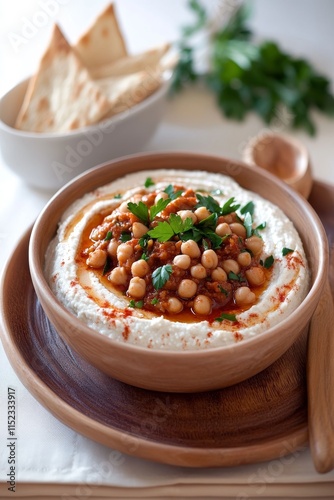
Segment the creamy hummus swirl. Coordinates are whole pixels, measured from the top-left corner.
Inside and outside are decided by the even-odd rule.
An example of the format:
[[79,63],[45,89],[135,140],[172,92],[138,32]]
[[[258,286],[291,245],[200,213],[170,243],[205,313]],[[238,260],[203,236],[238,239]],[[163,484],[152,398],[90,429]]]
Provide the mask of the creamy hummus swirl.
[[[59,300],[81,320],[94,330],[115,340],[153,349],[180,350],[204,349],[229,345],[257,335],[281,321],[297,308],[307,294],[309,283],[309,271],[301,240],[292,223],[279,208],[255,193],[245,190],[229,177],[202,171],[154,170],[130,174],[83,196],[68,208],[60,221],[58,232],[47,251],[45,272],[51,288]],[[231,227],[235,224],[244,226],[247,235],[244,239],[233,233],[234,240],[238,241],[242,252],[249,252],[253,264],[246,266],[239,266],[240,272],[231,272],[222,259],[222,249],[229,239],[221,234],[217,241],[204,233],[203,239],[198,240],[202,258],[205,251],[215,247],[219,260],[219,269],[225,268],[226,281],[217,285],[227,298],[219,310],[214,298],[210,297],[207,283],[214,280],[213,265],[207,264],[205,281],[202,295],[207,295],[206,304],[210,309],[210,314],[196,314],[195,298],[183,296],[180,288],[173,292],[182,309],[180,314],[169,314],[167,301],[164,309],[162,300],[164,287],[169,298],[168,279],[176,270],[175,261],[163,261],[169,272],[166,282],[156,290],[150,285],[152,277],[145,276],[138,279],[146,282],[151,288],[150,301],[145,294],[140,298],[130,295],[129,278],[125,289],[112,282],[112,271],[115,266],[115,257],[107,274],[105,262],[98,269],[89,265],[92,252],[98,248],[107,248],[113,232],[105,230],[101,241],[97,240],[99,231],[118,220],[116,216],[127,211],[128,201],[148,200],[158,193],[171,193],[172,186],[177,197],[184,190],[192,190],[203,210],[212,208],[206,201],[215,201],[212,211],[219,205],[215,232],[219,233],[218,226],[225,220],[219,211],[226,203],[239,206],[233,215]],[[265,279],[261,286],[251,286],[251,274],[246,274],[253,265],[263,273]],[[247,239],[254,236],[261,241],[260,255],[255,256],[247,248]],[[236,290],[242,287],[249,290],[249,303],[238,304]],[[160,224],[165,211],[162,211],[149,230]],[[198,236],[200,217],[199,211],[193,233]],[[128,236],[121,235],[117,245],[133,236],[130,228]],[[171,241],[182,239],[184,235],[176,232]],[[149,251],[143,246],[144,259],[149,261]],[[196,214],[197,204],[191,210]],[[174,248],[181,248],[181,242]],[[153,241],[159,241],[152,236]]]

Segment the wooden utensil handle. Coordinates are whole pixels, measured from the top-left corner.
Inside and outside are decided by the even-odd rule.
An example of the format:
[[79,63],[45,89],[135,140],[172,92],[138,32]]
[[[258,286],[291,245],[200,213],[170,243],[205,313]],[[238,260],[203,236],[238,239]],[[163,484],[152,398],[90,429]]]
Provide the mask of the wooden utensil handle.
[[311,321],[309,336],[307,369],[308,401],[309,435],[311,452],[316,470],[320,473],[328,472],[334,468],[334,354],[334,308],[329,281],[327,281],[322,297]]

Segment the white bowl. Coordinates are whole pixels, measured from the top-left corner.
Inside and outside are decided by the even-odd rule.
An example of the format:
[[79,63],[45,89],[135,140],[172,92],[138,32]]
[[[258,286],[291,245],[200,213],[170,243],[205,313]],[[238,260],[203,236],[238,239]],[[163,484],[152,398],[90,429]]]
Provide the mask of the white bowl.
[[138,152],[152,136],[161,120],[172,75],[168,74],[164,78],[162,86],[150,96],[130,109],[98,124],[65,133],[38,133],[21,131],[14,128],[15,121],[23,100],[28,83],[28,79],[20,83],[6,94],[0,101],[0,150],[5,164],[26,182],[31,185],[40,188],[56,190],[81,173],[94,166],[109,160],[132,153]]

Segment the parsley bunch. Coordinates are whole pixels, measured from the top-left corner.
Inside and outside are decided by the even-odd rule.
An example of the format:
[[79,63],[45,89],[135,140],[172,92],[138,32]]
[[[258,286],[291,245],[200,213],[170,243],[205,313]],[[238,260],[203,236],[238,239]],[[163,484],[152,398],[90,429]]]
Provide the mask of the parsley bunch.
[[[255,111],[268,125],[282,115],[282,109],[286,111],[288,125],[296,129],[303,129],[311,135],[315,134],[316,128],[310,113],[315,108],[330,116],[334,116],[334,97],[330,90],[330,82],[324,75],[319,75],[307,60],[295,57],[283,51],[275,42],[267,41],[256,43],[252,41],[252,33],[247,25],[250,10],[243,4],[232,16],[228,23],[211,34],[209,48],[210,68],[204,80],[216,96],[218,106],[226,117],[242,121],[248,112]],[[210,22],[206,11],[198,0],[189,0],[189,6],[195,17],[194,24],[184,28],[179,46],[180,58],[175,71],[173,86],[174,91],[179,90],[187,83],[196,81],[200,77],[195,68],[195,51],[190,38],[199,31],[208,31]]]

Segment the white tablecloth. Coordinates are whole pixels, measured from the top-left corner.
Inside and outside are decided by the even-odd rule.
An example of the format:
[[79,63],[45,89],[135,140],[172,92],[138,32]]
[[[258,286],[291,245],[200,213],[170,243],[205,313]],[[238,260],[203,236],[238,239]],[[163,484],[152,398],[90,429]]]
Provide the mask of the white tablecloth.
[[[35,400],[18,380],[1,347],[0,355],[0,498],[116,498],[213,497],[238,499],[263,498],[334,498],[334,472],[324,475],[317,474],[313,467],[308,448],[301,450],[285,458],[248,466],[222,469],[187,469],[162,465],[124,455],[88,440],[60,423]],[[246,141],[265,127],[254,115],[241,124],[228,121],[216,109],[213,97],[201,85],[188,90],[169,101],[163,122],[144,151],[183,150],[211,153],[239,159]],[[333,30],[334,4],[331,0],[273,0],[269,2],[257,0],[253,24],[259,35],[276,38],[287,48],[310,59],[334,80]],[[10,42],[9,33],[19,33],[26,19],[31,19],[43,1],[1,0],[1,70],[0,93],[4,92],[31,72],[48,38],[52,21],[57,17],[75,39],[89,23],[89,19],[99,12],[106,1],[83,2],[78,0],[54,1],[59,7],[56,15],[16,52]],[[119,0],[118,4],[121,20],[133,51],[139,51],[167,40],[174,40],[187,17],[185,2],[156,0]],[[0,264],[1,268],[23,232],[32,222],[52,194],[26,186],[0,162]],[[334,184],[334,121],[317,115],[318,136],[312,139],[302,133],[293,133],[306,144],[310,152],[315,177]],[[16,494],[11,493],[6,483],[8,470],[7,431],[7,390],[8,386],[17,388],[17,463]],[[149,19],[151,29],[140,30],[140,19]],[[217,0],[206,0],[211,4]]]

